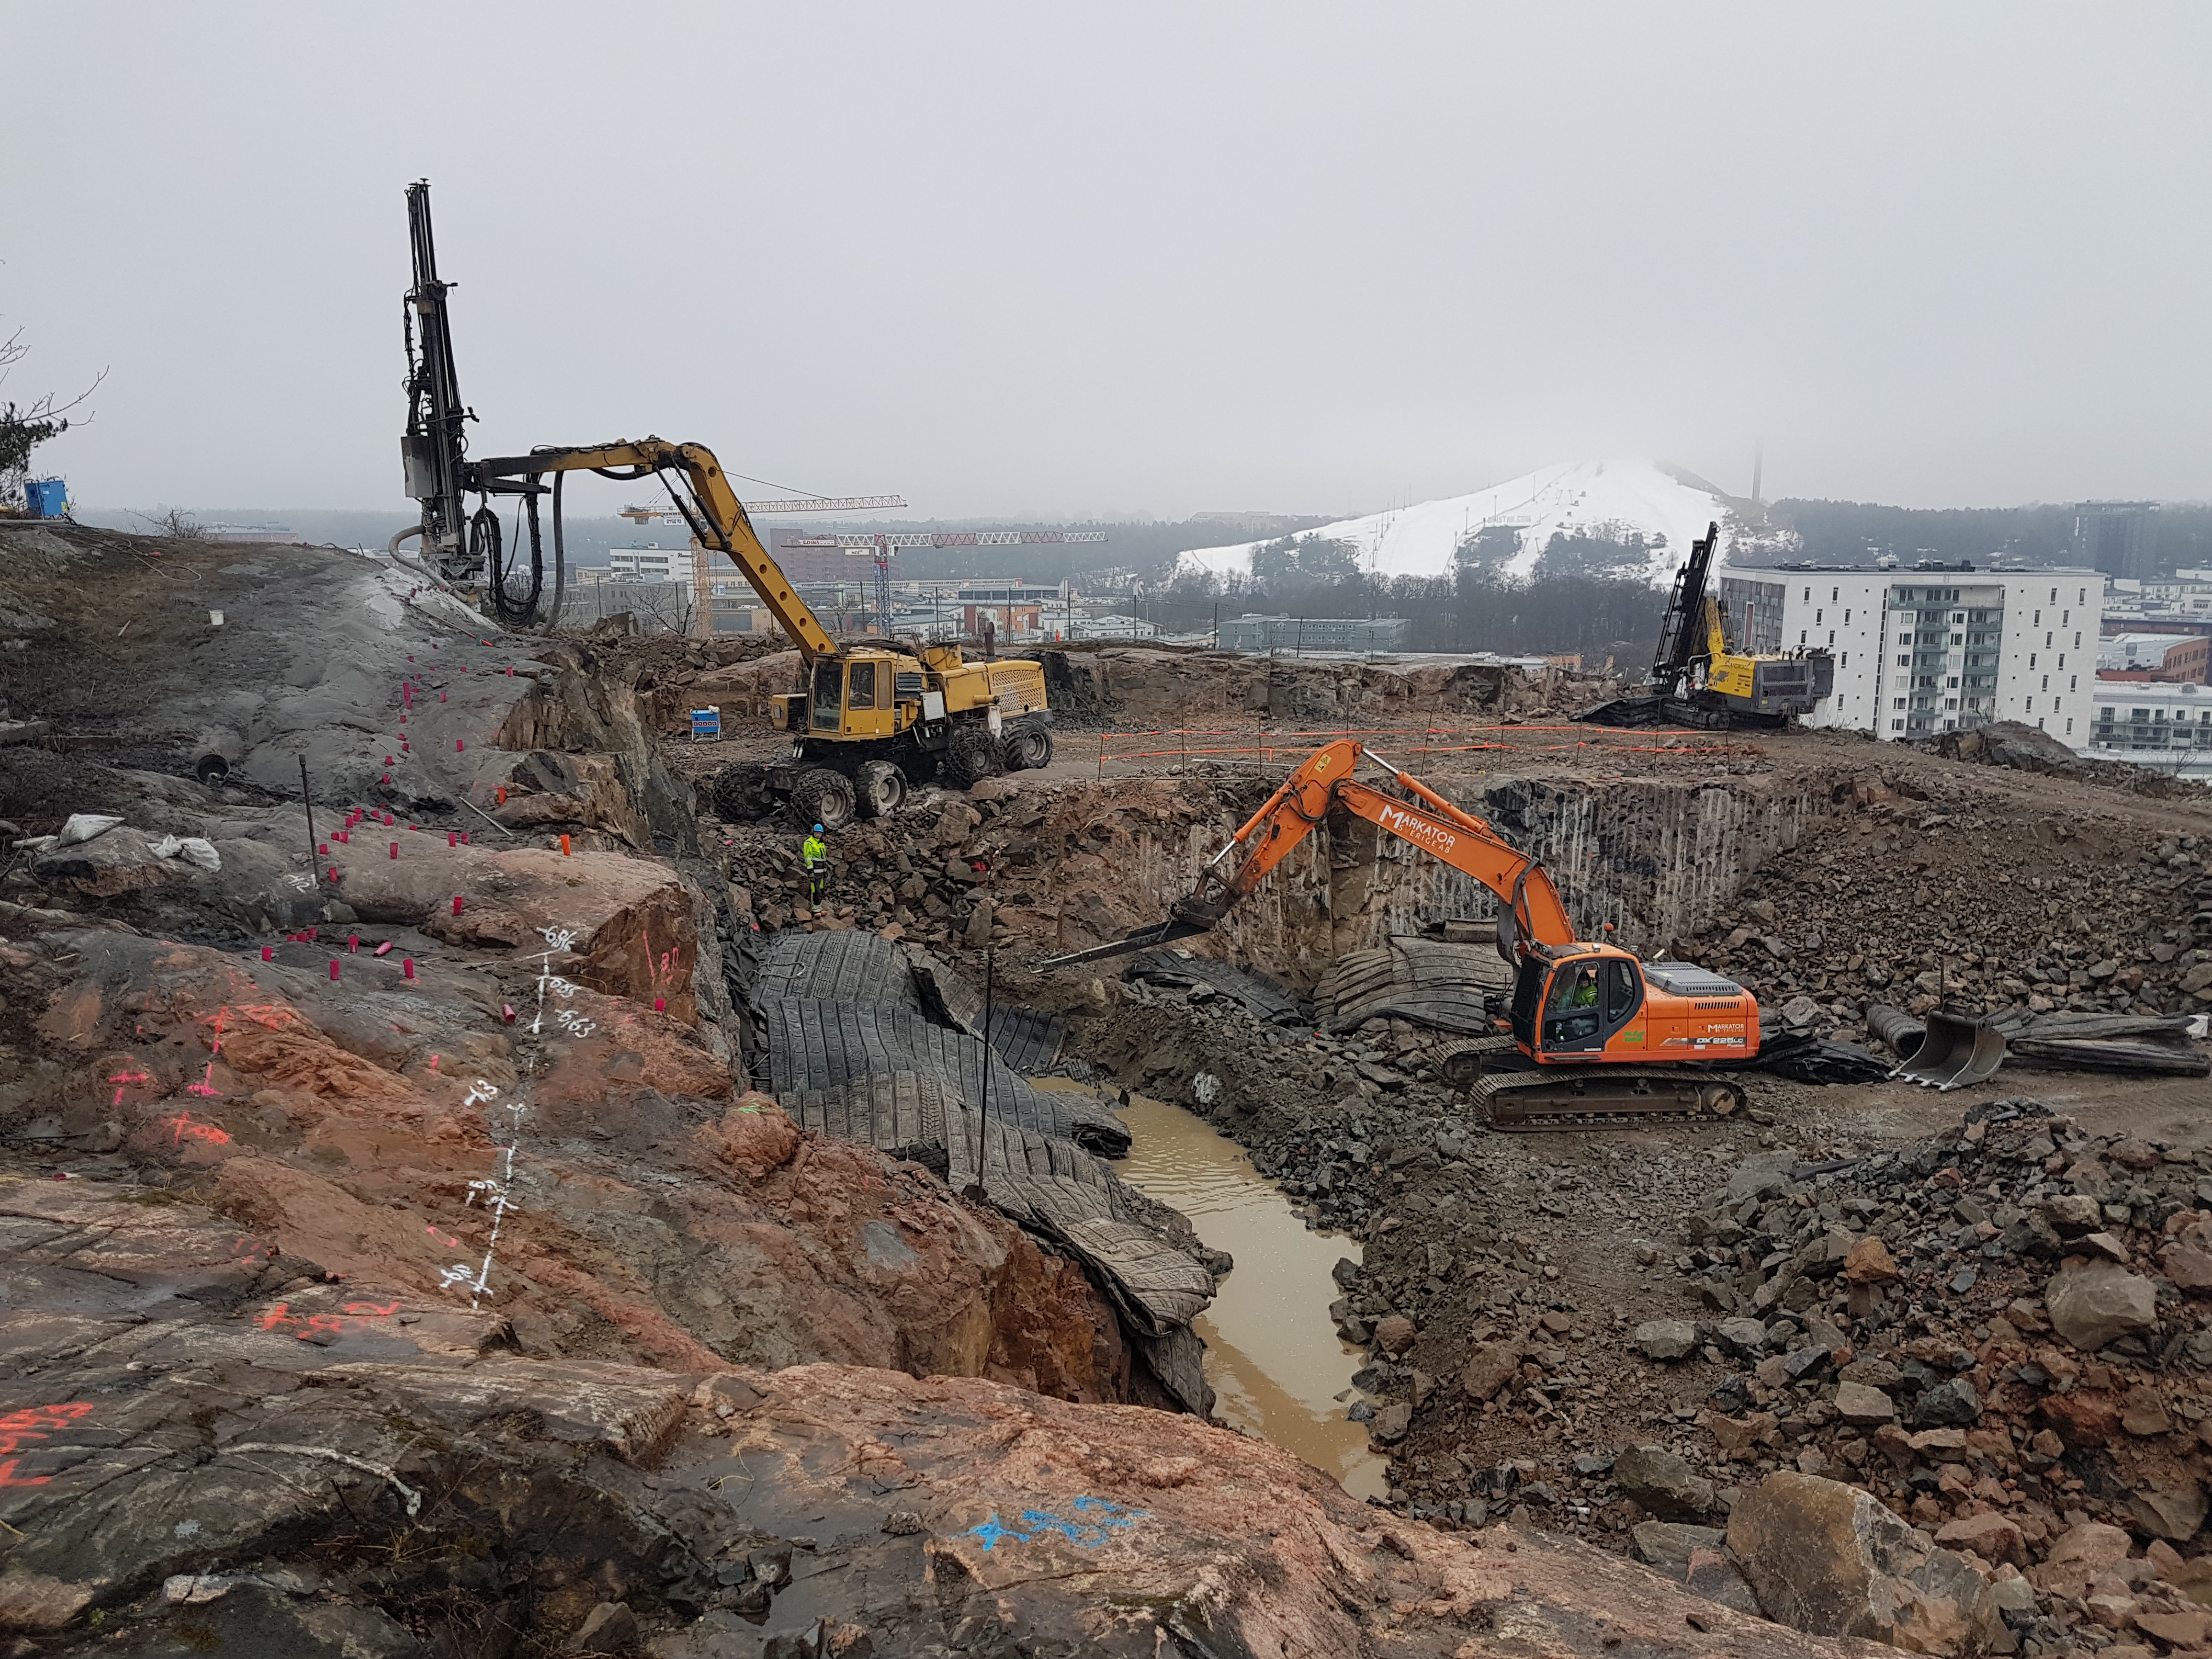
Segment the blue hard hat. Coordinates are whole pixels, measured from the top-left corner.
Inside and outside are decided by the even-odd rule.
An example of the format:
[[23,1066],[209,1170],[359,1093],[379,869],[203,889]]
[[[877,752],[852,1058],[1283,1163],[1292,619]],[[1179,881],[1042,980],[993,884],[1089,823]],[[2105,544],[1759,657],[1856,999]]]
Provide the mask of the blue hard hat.
[[823,832],[823,826],[819,823],[816,823],[812,827],[813,831],[817,834]]

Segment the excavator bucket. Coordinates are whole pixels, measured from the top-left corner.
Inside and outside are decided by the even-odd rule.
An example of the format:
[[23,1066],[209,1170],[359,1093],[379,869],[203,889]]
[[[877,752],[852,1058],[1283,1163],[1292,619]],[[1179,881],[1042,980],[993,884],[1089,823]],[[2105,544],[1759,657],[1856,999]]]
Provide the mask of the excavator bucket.
[[1925,1036],[1892,1074],[1943,1091],[1966,1086],[1985,1079],[1997,1071],[2008,1054],[2003,1036],[1980,1021],[1938,1011],[1928,1014]]

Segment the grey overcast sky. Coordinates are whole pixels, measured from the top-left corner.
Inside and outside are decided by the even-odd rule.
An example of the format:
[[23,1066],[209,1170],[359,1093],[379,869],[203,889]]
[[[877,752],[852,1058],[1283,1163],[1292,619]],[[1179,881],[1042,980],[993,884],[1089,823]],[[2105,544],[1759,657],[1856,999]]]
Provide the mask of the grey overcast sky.
[[1472,489],[1552,460],[1644,454],[1674,460],[1742,493],[1763,434],[1768,493],[1956,506],[2096,496],[2212,496],[2212,8],[2196,3],[1517,4],[576,4],[182,5],[0,3],[7,77],[0,101],[0,319],[35,347],[5,394],[72,389],[107,365],[94,422],[40,453],[88,503],[408,507],[399,493],[400,297],[408,278],[403,185],[428,177],[477,453],[650,432],[711,443],[732,470],[817,492],[903,492],[919,514],[1185,515],[1201,509],[1349,512]]

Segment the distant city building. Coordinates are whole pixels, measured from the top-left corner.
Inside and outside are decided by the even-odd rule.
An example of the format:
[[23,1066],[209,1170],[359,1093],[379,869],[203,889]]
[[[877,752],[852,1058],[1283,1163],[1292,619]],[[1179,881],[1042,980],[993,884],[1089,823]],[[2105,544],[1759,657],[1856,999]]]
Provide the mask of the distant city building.
[[688,550],[662,550],[656,545],[634,544],[629,547],[611,549],[609,554],[609,581],[668,581],[688,580],[691,574],[691,556]]
[[2172,760],[2192,775],[2212,773],[2212,691],[2198,684],[2099,682],[2095,693],[2090,754],[2110,750],[2107,757],[2155,764]]
[[1242,652],[1339,653],[1402,649],[1410,635],[1411,619],[1400,617],[1364,619],[1296,617],[1249,613],[1220,623],[1218,641],[1223,649]]
[[2148,501],[2085,501],[2076,506],[2073,552],[2086,566],[2111,577],[2142,580],[2156,576],[2156,502]]
[[2191,682],[2201,685],[2212,679],[2212,636],[2172,633],[2127,633],[2105,635],[2098,642],[2097,662],[2100,678],[2165,683]]
[[280,526],[242,526],[226,524],[211,524],[203,526],[202,534],[206,539],[230,543],[298,544],[301,539],[298,534],[288,527]]
[[1761,616],[1773,616],[1779,587],[1778,629],[1757,629],[1763,649],[1826,648],[1835,658],[1834,692],[1806,720],[1808,725],[1868,730],[1884,740],[1912,738],[2008,720],[2032,725],[2078,748],[2087,740],[2106,579],[2100,573],[2076,568],[2021,571],[1835,568],[1789,571],[1786,582],[1762,581],[1735,591]]

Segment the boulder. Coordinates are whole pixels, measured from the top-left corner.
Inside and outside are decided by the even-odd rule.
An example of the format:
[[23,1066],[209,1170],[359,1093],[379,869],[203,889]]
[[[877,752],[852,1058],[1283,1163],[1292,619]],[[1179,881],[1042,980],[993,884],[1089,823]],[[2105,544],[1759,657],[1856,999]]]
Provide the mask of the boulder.
[[2201,1649],[2206,1644],[2208,1633],[2212,1633],[2212,1614],[2199,1608],[2179,1613],[2138,1613],[2134,1620],[2135,1626],[2169,1648]]
[[1686,1575],[1691,1554],[1697,1550],[1718,1550],[1726,1537],[1722,1529],[1698,1525],[1654,1520],[1640,1522],[1631,1529],[1632,1542],[1637,1558],[1677,1581]]
[[2095,1198],[2081,1194],[2069,1194],[2054,1196],[2044,1201],[2044,1215],[2053,1229],[2063,1238],[2077,1237],[2099,1230],[2103,1224],[2102,1206]]
[[2029,1565],[2026,1540],[2022,1529],[2003,1514],[1993,1512],[1960,1518],[1947,1523],[1935,1534],[1937,1544],[1962,1552],[1970,1552],[1991,1565],[2008,1562],[2019,1568]]
[[1402,1355],[1413,1346],[1417,1334],[1413,1320],[1402,1315],[1392,1314],[1381,1318],[1375,1326],[1374,1339],[1376,1345],[1393,1358]]
[[1963,1426],[1978,1420],[1983,1407],[1970,1382],[1960,1376],[1923,1389],[1913,1402],[1912,1420],[1916,1425],[1931,1426]]
[[2147,1386],[2138,1385],[2129,1389],[2123,1399],[2120,1426],[2130,1435],[2139,1437],[2149,1437],[2170,1432],[2173,1426],[2172,1421],[2157,1390]]
[[2046,1310],[2056,1332],[2075,1348],[2094,1352],[2121,1336],[2152,1328],[2155,1322],[2154,1288],[2150,1280],[2109,1262],[2094,1261],[2063,1270],[2048,1283],[2045,1295]]
[[1637,1328],[1632,1339],[1648,1358],[1662,1361],[1680,1359],[1695,1352],[1699,1342],[1698,1327],[1686,1321],[1667,1320],[1650,1322]]
[[1741,1358],[1751,1358],[1764,1353],[1767,1340],[1765,1328],[1759,1320],[1739,1316],[1721,1321],[1716,1328],[1716,1336],[1720,1345],[1728,1352]]
[[2181,1544],[2193,1538],[2203,1525],[2207,1513],[2207,1499],[2203,1486],[2191,1479],[2179,1487],[2138,1490],[2129,1499],[2130,1507],[2142,1529],[2160,1538]]
[[1871,1235],[1857,1240],[1845,1254],[1841,1268],[1842,1276],[1849,1283],[1856,1285],[1881,1284],[1895,1281],[1901,1276],[1883,1239]]
[[1410,1403],[1401,1401],[1381,1407],[1370,1424],[1369,1433],[1373,1439],[1386,1443],[1393,1443],[1403,1437],[1409,1429],[1413,1408]]
[[2069,1528],[2051,1543],[2045,1564],[2047,1568],[2074,1566],[2086,1571],[2093,1577],[2128,1557],[2131,1540],[2124,1529],[2099,1522],[2082,1522]]
[[633,1650],[641,1634],[629,1607],[625,1602],[601,1602],[596,1605],[564,1645],[563,1651],[582,1655],[621,1655]]
[[2169,1245],[2161,1252],[2160,1260],[2168,1279],[2176,1289],[2194,1298],[2212,1296],[2212,1255],[2191,1245],[2177,1243]]
[[1855,1427],[1869,1428],[1893,1422],[1896,1414],[1894,1404],[1886,1393],[1865,1384],[1846,1381],[1838,1383],[1834,1402],[1838,1413],[1844,1422]]
[[1682,1458],[1657,1446],[1638,1446],[1624,1449],[1616,1458],[1612,1476],[1623,1491],[1648,1512],[1662,1520],[1692,1521],[1709,1512],[1715,1498],[1712,1484],[1694,1474]]
[[1939,1547],[1862,1491],[1816,1477],[1781,1470],[1738,1498],[1727,1530],[1729,1547],[1769,1619],[1809,1635],[1864,1637],[1915,1652],[1947,1655],[1979,1652],[1998,1634],[2001,1621],[1989,1587],[1963,1556]]
[[1496,1395],[1517,1372],[1522,1355],[1522,1345],[1510,1340],[1497,1340],[1477,1345],[1472,1351],[1462,1376],[1462,1386],[1469,1395],[1479,1401],[1488,1401]]

